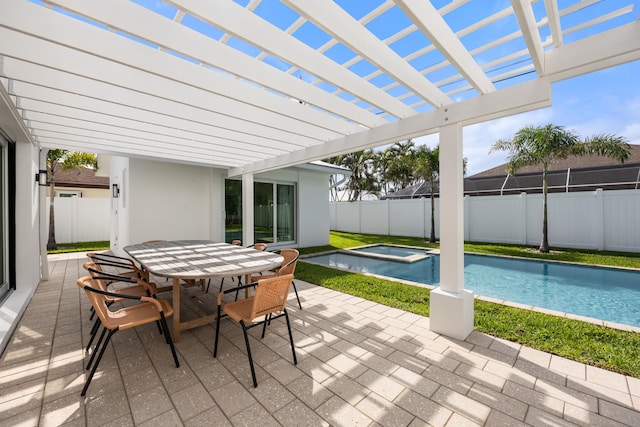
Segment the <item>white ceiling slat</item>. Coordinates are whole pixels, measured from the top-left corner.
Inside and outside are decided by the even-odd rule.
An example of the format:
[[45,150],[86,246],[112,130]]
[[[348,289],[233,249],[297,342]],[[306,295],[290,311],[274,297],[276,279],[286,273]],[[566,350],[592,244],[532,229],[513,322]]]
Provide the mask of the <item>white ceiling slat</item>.
[[544,0],[544,3],[547,15],[547,18],[549,25],[554,46],[559,48],[563,43],[563,39],[562,30],[560,22],[560,14],[558,8],[557,0]]
[[397,117],[405,117],[416,114],[412,109],[368,82],[362,80],[352,73],[293,37],[283,32],[271,24],[246,10],[231,0],[217,0],[213,2],[203,2],[199,0],[167,0],[166,2],[196,17],[260,48],[334,85]]
[[311,2],[304,0],[281,0],[287,5],[316,24],[325,31],[395,79],[399,81],[403,81],[404,85],[436,107],[450,104],[452,101],[432,83],[406,62],[401,59],[397,54],[331,0],[316,0]]
[[191,141],[205,145],[224,154],[235,155],[243,157],[254,157],[258,159],[274,155],[283,154],[285,150],[277,150],[263,145],[251,145],[236,141],[220,138],[206,134],[187,131],[174,127],[170,127],[171,123],[162,123],[159,115],[156,119],[160,124],[150,122],[134,115],[126,118],[81,109],[66,105],[54,104],[50,102],[25,98],[21,98],[21,104],[25,110],[22,116],[27,120],[32,120],[55,123],[75,123],[78,127],[80,122],[84,122],[86,126],[95,125],[105,127],[111,127],[122,131],[136,132],[146,135],[146,139],[162,136],[166,139],[172,138],[175,143],[180,144],[184,141]]
[[[139,141],[143,143],[147,141],[160,144],[165,144],[169,147],[173,147],[176,143],[180,144],[182,152],[188,152],[199,153],[203,155],[209,155],[211,151],[216,149],[214,145],[195,140],[184,138],[177,138],[163,134],[155,133],[151,133],[139,130],[134,130],[116,126],[112,124],[84,121],[76,118],[57,116],[40,112],[28,111],[23,112],[23,118],[29,121],[33,129],[63,130],[67,128],[70,133],[74,128],[82,131],[91,132],[95,135],[104,135],[108,136],[112,135],[116,141],[121,137],[135,140],[129,142],[134,144]],[[264,156],[259,156],[246,151],[244,152],[238,151],[234,153],[230,151],[225,150],[225,152],[217,154],[221,161],[241,161],[251,159],[251,161],[261,160]]]
[[633,5],[629,5],[622,8],[616,10],[583,23],[579,25],[576,25],[565,30],[563,33],[565,35],[605,22],[609,20],[623,15],[632,12],[633,8]]
[[[150,126],[154,127],[164,134],[179,139],[191,140],[210,145],[212,149],[216,149],[232,153],[244,153],[266,157],[289,151],[294,147],[287,145],[276,145],[276,141],[271,141],[255,137],[242,139],[242,135],[221,131],[204,133],[211,128],[205,126],[189,127],[189,131],[184,130],[185,121],[133,108],[122,109],[103,101],[71,95],[67,93],[49,89],[39,88],[37,94],[38,99],[30,98],[31,93],[23,88],[23,94],[19,99],[19,106],[24,110],[71,118],[80,117],[102,124],[116,124],[120,120],[139,120],[144,129]],[[174,128],[167,128],[171,124]]]
[[[214,66],[235,75],[316,106],[327,111],[333,112],[357,123],[370,127],[386,123],[382,119],[359,108],[353,106],[341,99],[331,96],[323,90],[308,85],[296,78],[285,74],[264,63],[175,22],[170,22],[154,13],[127,0],[114,0],[107,2],[88,2],[80,0],[53,0],[52,3],[99,22],[184,55]],[[263,96],[272,95],[267,93],[260,95],[255,88],[251,94]],[[233,96],[238,97],[242,94],[231,91]],[[256,102],[249,97],[246,102]],[[221,78],[214,75],[209,78]]]
[[460,123],[464,126],[550,106],[551,102],[551,81],[545,77],[492,92],[483,96],[472,98],[452,104],[443,109],[434,110],[404,119],[400,122],[393,123],[334,140],[321,145],[310,147],[240,167],[233,168],[228,171],[229,176],[238,176],[248,173],[257,173],[276,169],[314,160],[318,160],[342,154],[392,143],[437,132],[440,127],[453,123]]
[[[44,67],[5,57],[3,71],[6,76],[19,81],[24,81],[66,92],[56,96],[68,103],[76,103],[82,98],[72,94],[78,94],[89,98],[80,100],[84,106],[94,105],[94,112],[107,108],[110,114],[121,117],[140,116],[139,111],[157,113],[169,120],[174,117],[195,123],[187,125],[187,129],[198,127],[199,131],[230,140],[243,141],[251,145],[262,145],[263,141],[277,148],[286,150],[315,142],[314,141],[281,132],[269,132],[263,127],[247,122],[241,122],[242,127],[235,128],[231,120],[188,106],[171,101],[132,91],[128,89],[113,86],[56,70],[48,70]],[[98,100],[108,101],[108,106]],[[51,102],[56,102],[54,97]]]
[[519,24],[538,76],[544,76],[544,53],[542,47],[542,43],[539,36],[538,27],[536,23],[530,0],[510,0]]
[[[353,127],[340,120],[335,122],[345,125],[343,132],[336,132],[305,124],[302,120],[286,117],[281,113],[287,109],[304,110],[304,106],[278,98],[278,102],[271,104],[271,109],[264,109],[201,89],[216,83],[213,90],[224,91],[225,84],[242,94],[242,88],[251,92],[256,90],[246,85],[235,87],[227,82],[215,82],[215,74],[201,67],[92,26],[87,26],[76,20],[31,4],[25,3],[31,7],[0,15],[0,24],[23,31],[41,40],[28,40],[25,35],[17,38],[26,48],[3,49],[11,56],[25,57],[36,63],[44,60],[50,67],[90,76],[95,79],[173,100],[214,112],[279,129],[287,129],[294,134],[310,136],[320,141],[353,131]],[[43,49],[43,43],[48,43],[46,55],[33,55],[30,51]],[[27,10],[30,14],[30,20],[19,19]],[[327,120],[334,120],[328,116],[315,112]],[[61,46],[53,45],[44,40],[50,40]],[[74,46],[74,50],[62,46]],[[276,96],[259,91],[264,95]],[[58,17],[48,17],[51,13]],[[35,12],[29,9],[34,6]],[[119,62],[111,61],[117,58]]]
[[486,94],[496,89],[484,72],[441,16],[429,1],[413,0],[396,0],[397,4],[403,11],[430,40],[449,61],[469,82],[481,94]]
[[[169,152],[175,150],[174,143],[165,143],[155,140],[148,140],[111,133],[105,133],[99,130],[94,130],[82,128],[70,127],[59,124],[55,124],[33,121],[32,128],[37,131],[39,135],[44,135],[44,131],[51,135],[58,135],[72,137],[80,137],[98,141],[105,140],[116,145],[134,147],[140,150],[155,150]],[[212,150],[201,149],[194,147],[183,146],[180,151],[182,156],[200,156],[204,158],[212,156]],[[220,165],[228,162],[243,163],[242,158],[233,158],[229,156],[215,156],[215,159]]]
[[89,151],[99,154],[103,154],[155,160],[161,160],[174,163],[181,163],[211,167],[223,167],[215,162],[215,156],[206,158],[199,156],[176,156],[174,150],[141,150],[127,146],[118,146],[109,141],[97,141],[91,138],[75,137],[69,137],[58,135],[54,135],[45,134],[38,136],[38,140],[42,148],[59,149],[66,149],[72,151],[78,151],[85,152]]

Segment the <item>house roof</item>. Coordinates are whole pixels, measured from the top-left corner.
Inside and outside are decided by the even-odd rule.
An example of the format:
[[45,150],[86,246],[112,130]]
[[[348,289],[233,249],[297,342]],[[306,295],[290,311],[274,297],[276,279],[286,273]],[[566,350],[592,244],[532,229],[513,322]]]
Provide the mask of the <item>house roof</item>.
[[96,176],[96,172],[94,169],[86,168],[75,168],[71,169],[59,169],[55,174],[55,183],[56,187],[68,187],[91,188],[100,188],[109,189],[109,177],[100,176]]
[[[631,151],[630,157],[623,165],[611,158],[600,156],[573,156],[555,161],[550,165],[548,175],[549,192],[584,191],[592,191],[598,188],[610,189],[638,189],[640,185],[640,145],[630,145]],[[542,165],[529,166],[521,168],[515,176],[507,176],[506,163],[464,178],[464,193],[470,195],[518,194],[522,192],[535,193],[542,193]],[[381,197],[385,199],[402,199],[426,197],[430,197],[429,183],[419,183]],[[435,193],[439,193],[439,188],[435,188]]]
[[[549,166],[549,171],[565,171],[568,169],[576,170],[585,169],[602,169],[621,168],[620,162],[614,159],[607,157],[594,155],[592,156],[570,156],[565,159],[558,159],[553,161]],[[507,162],[500,165],[468,177],[470,179],[500,176],[504,177],[507,173]],[[640,164],[640,145],[630,145],[631,151],[630,158],[621,166],[627,166]],[[529,174],[542,172],[542,164],[521,167],[517,172],[517,175]]]
[[577,1],[559,0],[432,0],[318,1],[296,0],[163,0],[112,0],[108,2],[69,0],[16,0],[0,2],[0,126],[13,140],[30,141],[43,148],[58,148],[225,168],[231,176],[280,168],[438,132],[441,127],[453,123],[467,125],[551,105],[551,83],[640,59],[640,23],[635,10],[640,0]]

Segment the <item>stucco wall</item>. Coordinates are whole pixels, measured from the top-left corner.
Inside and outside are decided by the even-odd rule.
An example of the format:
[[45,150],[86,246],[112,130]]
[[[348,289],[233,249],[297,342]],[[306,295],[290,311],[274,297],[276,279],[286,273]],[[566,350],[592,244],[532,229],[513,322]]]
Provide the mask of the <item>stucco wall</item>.
[[[147,160],[118,158],[114,157],[110,163],[110,182],[120,185],[120,197],[111,201],[111,244],[114,251],[120,254],[126,245],[154,239],[209,239],[219,241],[224,240],[224,183],[226,171],[217,169],[151,161]],[[328,173],[295,168],[259,174],[254,177],[255,181],[294,183],[297,189],[297,226],[296,233],[298,246],[309,246],[326,245],[329,241],[329,224]]]

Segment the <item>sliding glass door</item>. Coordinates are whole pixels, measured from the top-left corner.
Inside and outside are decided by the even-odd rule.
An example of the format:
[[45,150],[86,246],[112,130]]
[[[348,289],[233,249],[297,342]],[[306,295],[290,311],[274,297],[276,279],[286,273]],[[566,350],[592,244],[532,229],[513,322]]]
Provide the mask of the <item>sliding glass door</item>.
[[[295,206],[295,185],[290,183],[254,182],[254,242],[272,243],[292,243],[296,241],[295,226],[296,211]],[[235,239],[242,239],[242,182],[238,180],[226,180],[225,185],[225,239],[228,243]]]
[[7,203],[8,199],[8,172],[7,161],[8,157],[7,153],[8,145],[7,141],[0,135],[0,302],[4,297],[9,289],[8,271],[7,267],[8,251],[8,243],[9,239],[7,223],[8,215]]

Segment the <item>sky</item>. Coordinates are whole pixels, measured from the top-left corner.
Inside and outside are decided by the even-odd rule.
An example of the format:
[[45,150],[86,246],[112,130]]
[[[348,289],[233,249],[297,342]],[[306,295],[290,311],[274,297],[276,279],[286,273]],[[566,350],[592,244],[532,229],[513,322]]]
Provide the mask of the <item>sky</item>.
[[[510,138],[521,128],[528,125],[541,125],[552,123],[576,132],[583,137],[606,133],[625,136],[631,144],[640,144],[640,60],[631,63],[555,83],[552,87],[552,107],[536,110],[463,128],[463,152],[468,161],[467,166],[467,177],[504,163],[508,160],[506,151],[489,154],[490,146],[499,139]],[[426,144],[432,147],[438,144],[438,135],[432,135],[414,139],[415,144]]]

